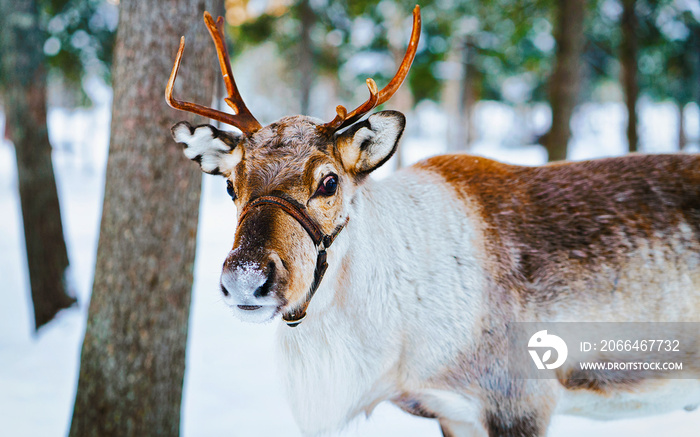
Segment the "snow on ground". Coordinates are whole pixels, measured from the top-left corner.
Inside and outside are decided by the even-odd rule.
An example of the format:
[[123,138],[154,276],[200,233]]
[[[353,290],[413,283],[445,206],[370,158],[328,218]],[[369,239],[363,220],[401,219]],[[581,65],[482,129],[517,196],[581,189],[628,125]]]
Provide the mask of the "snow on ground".
[[[65,230],[75,288],[81,306],[61,312],[55,321],[32,336],[31,312],[18,193],[14,149],[6,141],[0,144],[0,337],[0,434],[8,436],[62,436],[67,434],[76,388],[79,356],[93,274],[103,190],[109,122],[109,91],[95,86],[97,106],[91,111],[50,110],[50,128]],[[182,416],[182,434],[187,437],[230,435],[242,436],[299,435],[276,373],[273,346],[275,324],[253,325],[238,322],[218,298],[219,268],[233,241],[235,211],[221,180],[205,175],[202,195]],[[564,416],[555,417],[549,436],[696,436],[700,427],[700,413],[681,412],[633,420],[602,422]],[[621,104],[584,105],[577,111],[570,157],[577,159],[622,154],[624,112]],[[515,148],[507,138],[522,137],[515,129],[516,118],[511,110],[495,102],[481,102],[478,109],[480,139],[471,152],[513,163],[538,164],[547,158],[539,145]],[[360,418],[336,436],[439,436],[435,421],[412,417],[387,404],[381,404],[369,419]],[[645,151],[674,151],[677,118],[673,105],[644,105],[641,116]],[[430,128],[440,124],[442,116],[434,106],[428,106],[417,115],[410,116],[424,127],[410,132],[402,145],[406,165],[445,149],[444,132],[428,134]],[[686,125],[691,138],[697,139],[697,106],[690,108]],[[540,109],[533,114],[534,126],[548,117]]]

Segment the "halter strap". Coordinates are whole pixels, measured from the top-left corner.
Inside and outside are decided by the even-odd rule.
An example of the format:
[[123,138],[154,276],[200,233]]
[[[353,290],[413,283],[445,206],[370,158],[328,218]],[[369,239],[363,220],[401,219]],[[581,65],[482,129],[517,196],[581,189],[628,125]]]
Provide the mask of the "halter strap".
[[279,207],[295,219],[308,233],[318,250],[314,279],[303,304],[297,308],[284,314],[282,318],[288,326],[295,327],[299,325],[306,316],[306,311],[311,299],[317,290],[328,267],[326,251],[349,220],[349,217],[330,234],[324,234],[318,225],[309,215],[305,207],[292,199],[289,199],[273,195],[269,195],[259,197],[249,202],[243,209],[239,218],[238,222],[241,223],[247,214],[252,210],[260,206],[268,204]]

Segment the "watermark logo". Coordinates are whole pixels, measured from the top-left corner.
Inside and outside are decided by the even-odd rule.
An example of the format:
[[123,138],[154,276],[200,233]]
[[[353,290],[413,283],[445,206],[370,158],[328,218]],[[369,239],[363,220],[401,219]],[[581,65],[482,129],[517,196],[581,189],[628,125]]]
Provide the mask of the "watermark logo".
[[516,379],[556,379],[561,377],[561,370],[567,368],[567,378],[588,381],[596,380],[604,372],[611,371],[619,378],[635,380],[658,379],[697,379],[697,365],[690,366],[688,360],[700,361],[700,322],[511,322],[506,325],[507,350],[505,359],[509,374]]
[[[538,369],[542,370],[549,369],[549,370],[559,368],[565,361],[568,355],[568,349],[564,340],[558,336],[553,334],[548,334],[546,330],[541,330],[532,335],[528,343],[528,351]],[[556,360],[552,363],[547,363],[552,357],[552,350],[556,350]],[[537,349],[546,349],[541,357],[538,353]]]

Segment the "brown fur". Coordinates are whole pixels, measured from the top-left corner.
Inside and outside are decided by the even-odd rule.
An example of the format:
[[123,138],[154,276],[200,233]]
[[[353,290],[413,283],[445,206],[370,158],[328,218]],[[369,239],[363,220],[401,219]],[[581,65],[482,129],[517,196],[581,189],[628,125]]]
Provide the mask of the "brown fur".
[[566,373],[559,376],[559,381],[563,387],[572,390],[588,390],[596,392],[600,394],[608,394],[615,391],[632,391],[638,388],[643,381],[648,377],[657,377],[651,370],[647,376],[641,371],[620,371],[598,370],[588,370],[586,371],[570,368]]
[[[236,202],[239,212],[249,200],[262,196],[283,194],[295,200],[306,208],[308,213],[319,225],[324,233],[330,233],[336,225],[334,221],[342,205],[339,196],[312,198],[320,182],[316,180],[315,169],[324,164],[333,165],[336,161],[333,141],[316,128],[316,121],[307,117],[286,117],[268,126],[242,141],[239,147],[243,147],[245,157],[236,168],[235,176],[231,178],[237,197]],[[265,264],[271,251],[279,255],[286,271],[274,290],[283,302],[293,304],[302,300],[313,278],[316,249],[303,228],[288,214],[278,208],[264,206],[247,216],[237,229],[234,245],[243,256],[233,258]],[[342,174],[339,168],[338,173],[342,180]]]
[[[480,331],[475,333],[475,348],[458,355],[458,365],[450,365],[433,381],[447,390],[461,387],[466,392],[477,390],[485,412],[483,422],[490,435],[543,435],[555,401],[552,382],[519,380],[510,375],[499,357],[508,355],[504,321],[566,320],[573,321],[699,321],[700,303],[691,290],[660,293],[668,283],[682,283],[681,278],[689,278],[694,289],[700,289],[700,198],[700,156],[683,155],[631,156],[574,163],[560,163],[537,167],[525,167],[502,164],[488,159],[465,155],[448,155],[431,158],[416,164],[412,171],[426,171],[437,175],[453,189],[481,236],[474,247],[484,250],[485,265],[490,283],[485,311],[479,323]],[[567,389],[609,393],[619,390],[632,391],[646,381],[644,375],[627,373],[573,374],[571,368],[563,368],[558,382]],[[683,362],[694,362],[698,357],[686,356]]]
[[[241,137],[236,146],[242,150],[242,157],[232,174],[227,175],[233,186],[239,212],[250,200],[269,195],[281,195],[292,199],[305,208],[309,216],[326,236],[331,234],[346,221],[343,203],[349,199],[371,169],[366,162],[379,166],[387,160],[396,148],[405,120],[402,114],[386,110],[383,117],[374,114],[380,125],[385,118],[393,119],[396,136],[392,149],[386,150],[386,156],[366,150],[375,140],[368,140],[359,147],[356,154],[349,153],[354,146],[353,137],[361,128],[373,129],[368,121],[361,122],[340,134],[329,135],[327,131],[318,128],[318,120],[303,116],[286,117],[261,129],[249,137]],[[286,269],[276,268],[284,280],[274,289],[282,301],[292,307],[303,301],[312,281],[317,250],[300,225],[283,211],[270,211],[271,207],[263,207],[264,212],[247,215],[239,226],[234,247],[238,248],[235,258],[265,266],[271,253],[278,255]],[[323,178],[331,173],[338,177],[338,189],[334,195],[315,195]],[[246,222],[256,222],[258,216],[263,217],[260,223],[251,225]],[[364,173],[357,173],[359,167]],[[358,162],[352,161],[351,154]]]
[[544,435],[547,426],[547,422],[543,422],[541,414],[536,414],[528,415],[505,421],[503,414],[488,414],[485,420],[486,428],[489,436],[497,437],[532,437]]
[[[597,369],[582,370],[570,364],[557,370],[557,379],[562,386],[570,390],[586,390],[595,392],[602,395],[608,395],[618,392],[640,393],[652,390],[678,375],[673,373],[677,371],[643,370],[639,369],[633,370]],[[629,353],[620,356],[620,361],[635,362],[674,362],[683,364],[683,375],[700,375],[700,365],[698,357],[698,344],[700,340],[693,324],[688,324],[683,327],[675,326],[672,336],[680,341],[680,350],[669,355],[668,352],[658,351],[654,352],[650,351],[633,354]],[[606,362],[600,359],[588,359],[587,361]],[[649,332],[647,336],[652,337],[653,333]],[[638,332],[643,336],[644,330]]]
[[291,120],[283,119],[258,132],[248,141],[244,142],[245,158],[236,170],[236,187],[240,189],[239,199],[244,204],[251,199],[276,192],[283,192],[303,204],[307,203],[317,186],[312,178],[314,168],[323,163],[332,163],[332,142],[317,132],[312,120]]
[[692,240],[681,242],[688,249],[696,248],[700,237],[700,157],[689,155],[630,156],[592,161],[554,164],[540,167],[524,167],[502,164],[488,159],[465,155],[448,155],[431,158],[418,164],[416,168],[438,173],[460,196],[476,201],[485,226],[485,236],[495,279],[526,294],[536,289],[520,286],[545,281],[550,287],[538,288],[545,293],[528,296],[534,299],[552,299],[546,292],[572,279],[560,276],[561,264],[577,265],[582,269],[595,269],[603,263],[622,263],[630,251],[636,248],[640,241],[664,242],[670,236],[679,233],[678,226],[685,222],[693,231]]
[[327,217],[335,217],[339,205],[339,196],[329,199],[315,199],[324,201],[311,203],[311,198],[317,188],[320,181],[315,179],[314,171],[323,164],[333,165],[341,179],[340,189],[344,188],[342,169],[337,165],[338,159],[333,141],[316,128],[316,121],[307,117],[287,117],[264,128],[242,144],[245,151],[243,162],[237,166],[234,184],[238,196],[237,203],[240,207],[251,199],[270,194],[283,193],[308,208],[309,213],[319,224],[324,232],[330,233],[337,224]]

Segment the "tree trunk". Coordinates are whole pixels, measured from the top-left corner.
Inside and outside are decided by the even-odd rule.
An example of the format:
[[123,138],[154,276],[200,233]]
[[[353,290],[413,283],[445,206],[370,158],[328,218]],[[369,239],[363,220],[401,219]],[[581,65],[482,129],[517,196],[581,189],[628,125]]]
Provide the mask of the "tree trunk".
[[625,98],[625,102],[628,115],[627,131],[628,146],[629,152],[636,152],[638,149],[638,140],[636,103],[638,99],[639,90],[637,78],[637,54],[638,50],[637,33],[637,19],[635,9],[636,0],[622,0],[623,10],[621,20],[621,30],[622,38],[620,50],[621,73],[621,77]]
[[548,151],[549,161],[565,160],[567,156],[568,142],[571,134],[570,127],[570,121],[575,108],[580,86],[581,76],[581,57],[584,45],[584,31],[583,24],[586,0],[567,0],[558,2],[555,37],[557,45],[555,65],[549,84],[550,103],[552,111],[552,125],[549,131],[542,138],[543,144]]
[[461,130],[460,135],[460,150],[470,150],[473,143],[476,139],[476,128],[474,120],[474,112],[476,104],[475,87],[475,77],[477,73],[474,64],[474,59],[475,47],[469,36],[463,40],[462,55],[462,79],[460,85],[460,94],[461,96],[459,109]]
[[37,6],[33,1],[14,1],[0,0],[0,13],[2,17],[2,37],[5,54],[0,62],[0,73],[4,76],[0,93],[4,102],[8,137],[13,141],[16,151],[20,194],[25,240],[36,329],[52,320],[57,312],[72,305],[76,301],[66,293],[65,275],[68,264],[68,259],[53,168],[47,127],[46,98],[46,86],[47,76],[43,56],[44,33],[39,29],[39,16]]
[[177,436],[179,432],[181,399],[201,181],[200,170],[186,159],[171,138],[169,127],[186,116],[167,107],[163,95],[181,35],[187,33],[187,45],[175,92],[180,98],[208,105],[211,100],[217,65],[212,42],[202,21],[203,10],[214,10],[214,0],[171,0],[156,2],[122,0],[114,61],[114,97],[104,202],[93,289],[81,359],[78,389],[70,432],[70,436]]
[[[405,17],[403,13],[396,11],[391,20],[387,23],[389,27],[389,50],[394,61],[395,68],[391,72],[391,78],[396,71],[403,60],[406,50],[406,43],[404,31]],[[414,105],[414,99],[407,79],[396,92],[391,100],[391,108],[400,112],[409,117]],[[399,147],[395,154],[393,171],[402,168],[406,165],[403,151],[406,147]],[[378,85],[379,89],[383,88],[386,84]]]
[[697,113],[698,117],[698,128],[696,140],[697,140],[699,147],[700,145],[700,25],[696,25],[694,31],[694,42],[693,46],[695,55],[694,56],[694,68],[695,78],[693,82],[694,84],[694,100],[697,105],[698,109]]
[[476,71],[474,67],[474,46],[469,37],[455,37],[448,56],[448,64],[453,65],[459,65],[459,74],[455,71],[451,73],[451,77],[446,82],[442,100],[448,112],[448,138],[447,151],[451,153],[469,150],[476,137],[473,117],[476,101],[474,80]]
[[[414,100],[408,83],[405,81],[399,89],[395,93],[391,100],[391,108],[404,114],[405,116],[410,117],[410,113],[414,105]],[[396,68],[401,64],[405,52],[405,48],[401,48],[394,46],[391,47],[391,52],[395,62]],[[404,147],[399,147],[395,153],[395,165],[394,170],[398,170],[406,165],[403,151]]]
[[684,109],[686,104],[683,102],[677,102],[679,119],[678,130],[678,150],[683,151],[687,144],[687,139],[685,134],[685,130]]
[[310,105],[310,96],[315,76],[314,72],[313,53],[312,43],[310,33],[315,20],[315,15],[309,4],[309,0],[302,0],[299,6],[301,26],[299,46],[299,63],[300,83],[300,113],[304,115],[309,115]]

